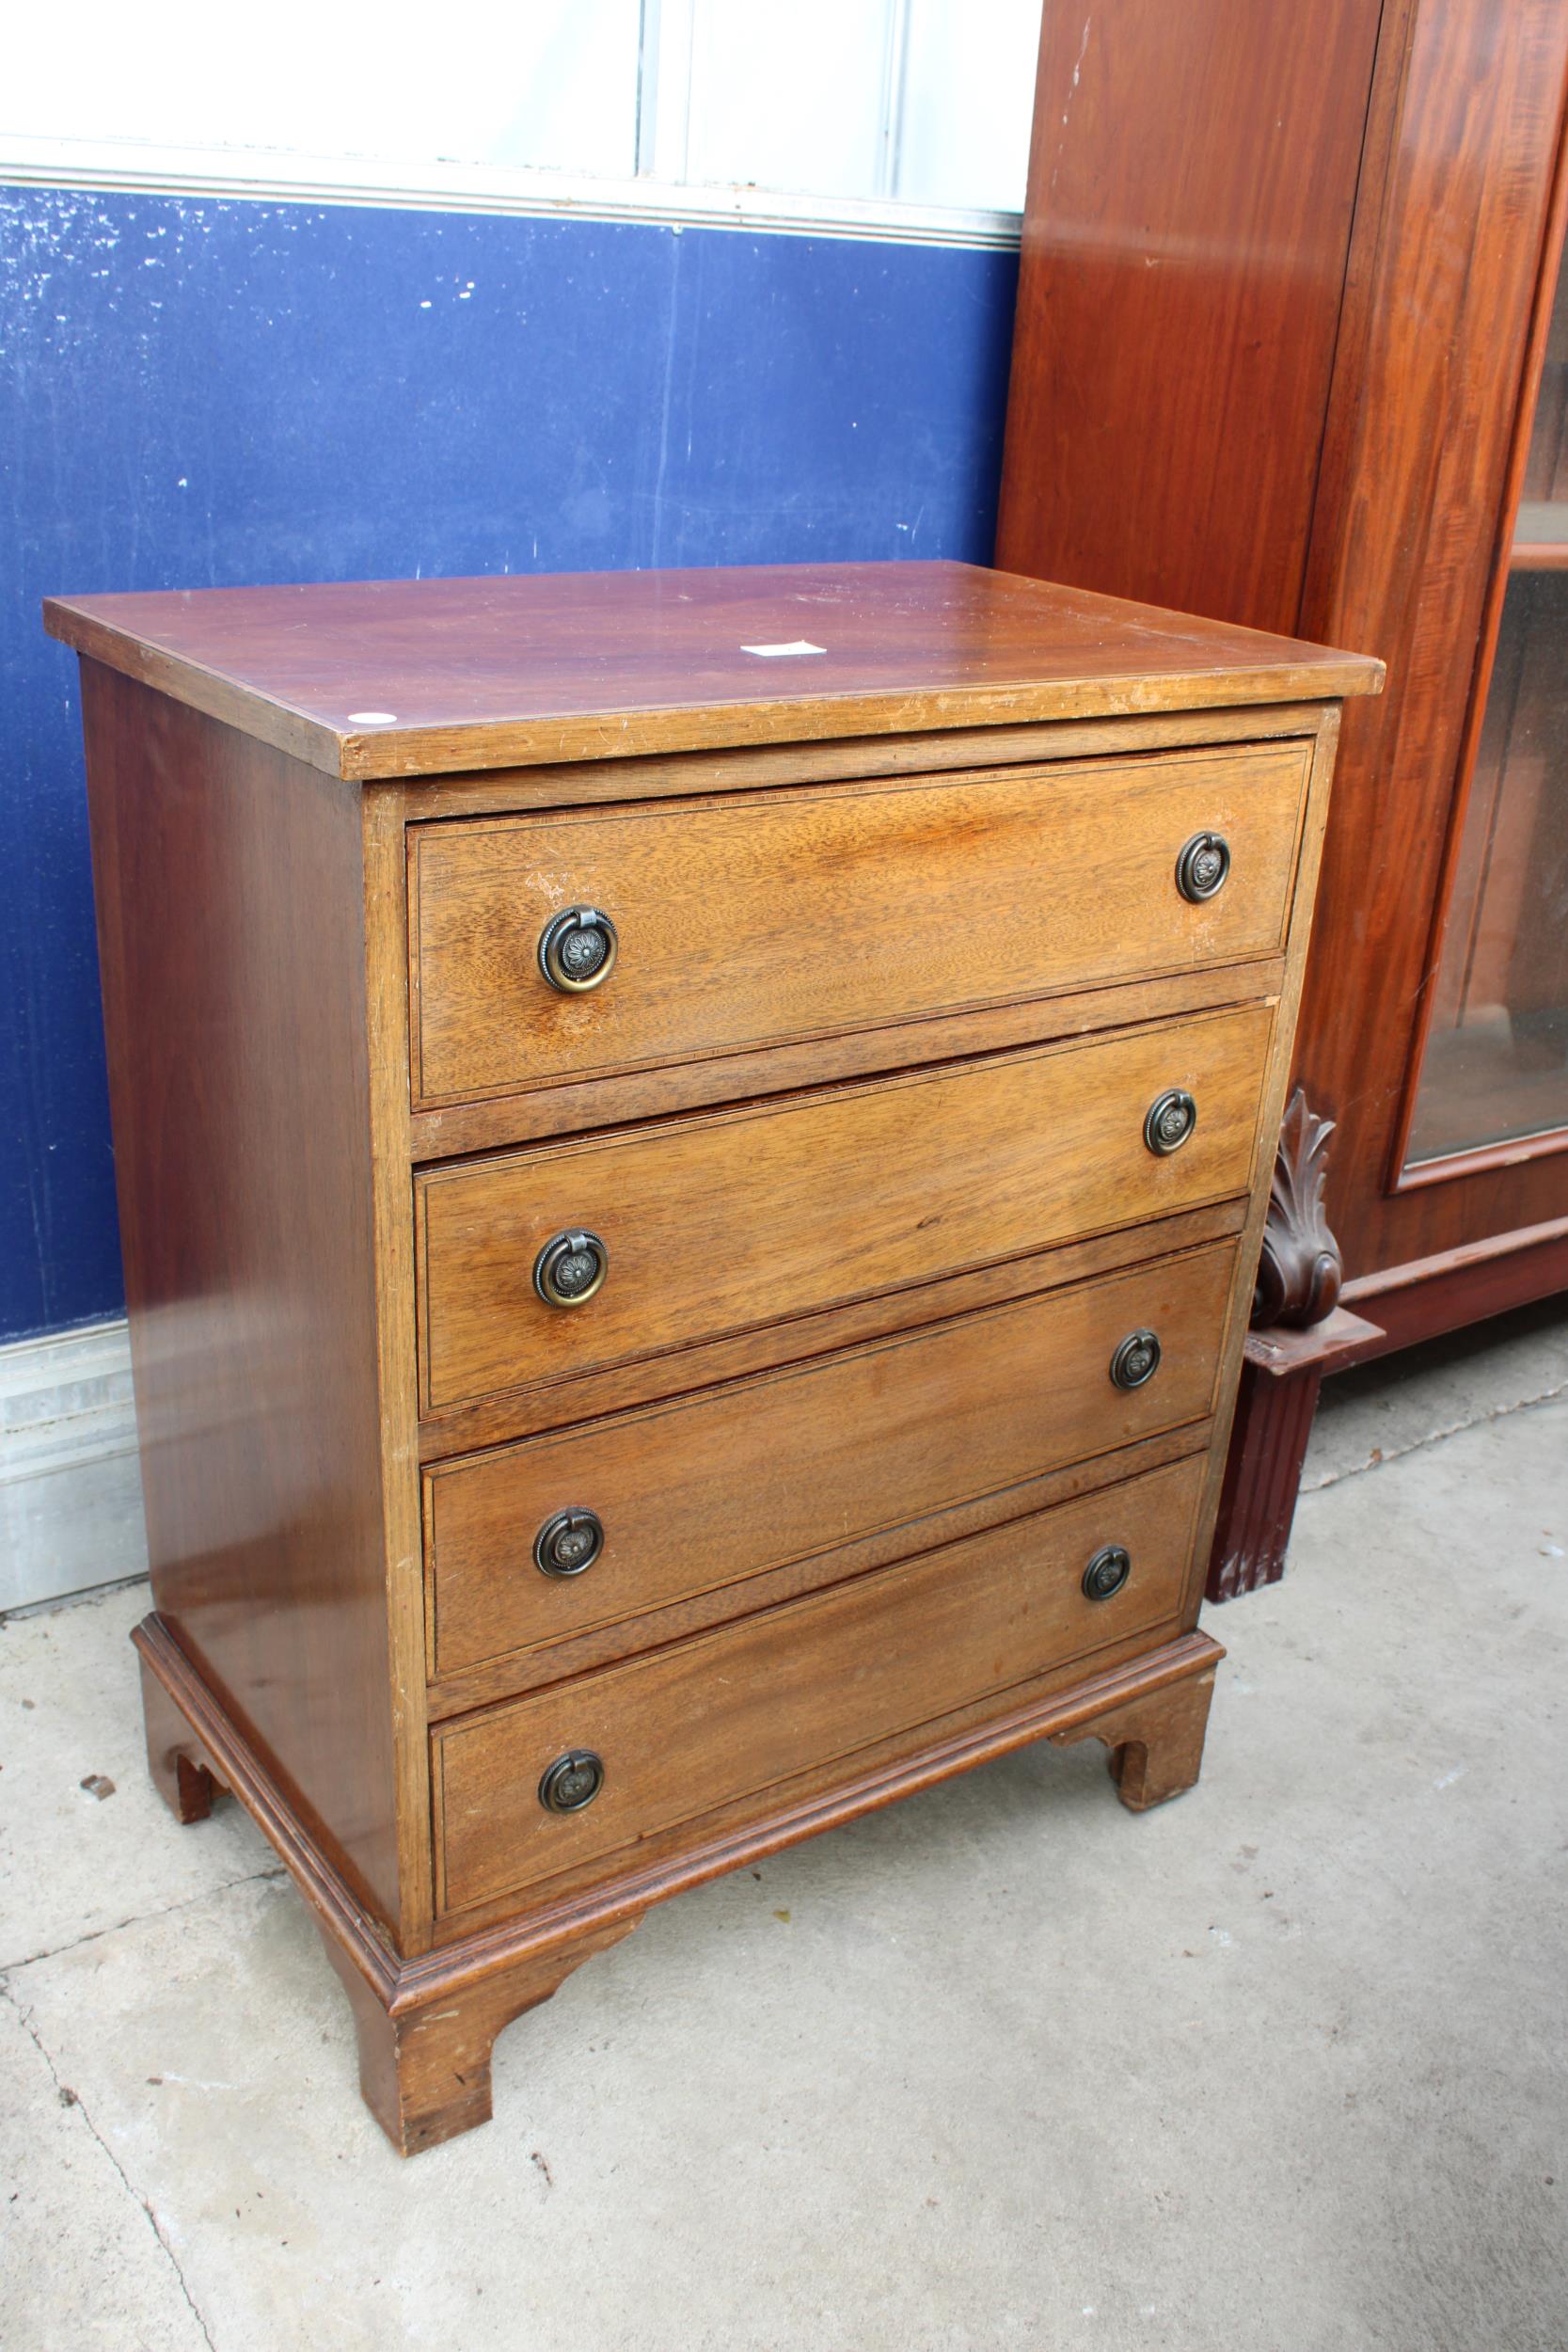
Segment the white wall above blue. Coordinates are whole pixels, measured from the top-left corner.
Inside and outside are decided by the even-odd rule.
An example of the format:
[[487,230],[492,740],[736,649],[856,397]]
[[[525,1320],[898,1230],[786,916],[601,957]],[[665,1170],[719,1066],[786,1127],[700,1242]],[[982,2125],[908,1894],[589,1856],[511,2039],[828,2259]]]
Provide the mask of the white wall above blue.
[[1023,201],[1040,0],[447,0],[441,8],[390,0],[370,17],[356,0],[274,0],[264,24],[201,0],[156,0],[131,11],[117,0],[82,0],[71,20],[71,72],[58,72],[58,24],[36,11],[8,33],[5,96],[0,96],[0,175],[151,186],[375,193],[484,197],[494,203],[681,213],[681,191],[727,191],[742,216],[769,192],[795,197],[798,216],[834,218],[842,207],[1016,215]]

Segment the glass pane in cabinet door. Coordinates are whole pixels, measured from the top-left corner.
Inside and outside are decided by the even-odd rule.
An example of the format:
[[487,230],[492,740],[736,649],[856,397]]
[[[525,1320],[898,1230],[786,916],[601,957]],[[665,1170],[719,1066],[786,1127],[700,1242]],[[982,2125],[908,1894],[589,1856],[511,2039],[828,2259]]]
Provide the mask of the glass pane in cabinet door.
[[1410,1137],[1407,1165],[1416,1165],[1568,1126],[1568,298],[1560,283],[1516,525],[1497,655],[1486,705]]

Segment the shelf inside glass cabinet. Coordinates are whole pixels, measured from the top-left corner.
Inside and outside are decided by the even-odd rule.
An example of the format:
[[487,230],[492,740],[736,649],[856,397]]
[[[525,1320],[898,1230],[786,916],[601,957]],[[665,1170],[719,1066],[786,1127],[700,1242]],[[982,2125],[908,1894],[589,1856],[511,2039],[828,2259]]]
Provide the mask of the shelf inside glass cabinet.
[[1510,558],[1511,570],[1552,570],[1568,568],[1568,500],[1526,501],[1518,508]]

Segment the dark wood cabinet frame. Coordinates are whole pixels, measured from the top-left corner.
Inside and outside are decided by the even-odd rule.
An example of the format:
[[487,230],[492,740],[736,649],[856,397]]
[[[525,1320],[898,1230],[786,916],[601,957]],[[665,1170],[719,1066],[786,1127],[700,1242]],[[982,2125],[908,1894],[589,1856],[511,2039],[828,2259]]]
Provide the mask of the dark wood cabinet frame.
[[998,547],[999,565],[1362,649],[1386,660],[1386,695],[1347,709],[1294,1065],[1307,1107],[1331,1123],[1323,1207],[1343,1261],[1343,1289],[1307,1327],[1254,1329],[1210,1589],[1224,1598],[1279,1575],[1316,1388],[1326,1373],[1568,1286],[1568,1130],[1405,1167],[1409,1126],[1504,594],[1509,547],[1563,241],[1568,12],[1544,0],[1310,0],[1290,11],[1232,0],[1104,0],[1089,28],[1045,11]]

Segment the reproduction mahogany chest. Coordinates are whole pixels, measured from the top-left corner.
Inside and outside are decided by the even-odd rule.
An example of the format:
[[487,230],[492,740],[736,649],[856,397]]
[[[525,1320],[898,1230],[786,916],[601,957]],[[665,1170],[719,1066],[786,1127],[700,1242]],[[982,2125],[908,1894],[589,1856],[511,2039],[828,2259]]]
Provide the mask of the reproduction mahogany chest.
[[182,1821],[230,1788],[261,1821],[309,1903],[356,2011],[365,2096],[399,2148],[417,2150],[486,2118],[494,2036],[663,1897],[1029,1740],[1101,1740],[1129,1805],[1153,1805],[1196,1779],[1217,1648],[1196,1621],[1271,1173],[1341,698],[1380,682],[1366,660],[960,565],[910,564],[141,594],[50,602],[47,626],[80,652],[112,1104],[155,1611],[138,1629],[152,1772]]

